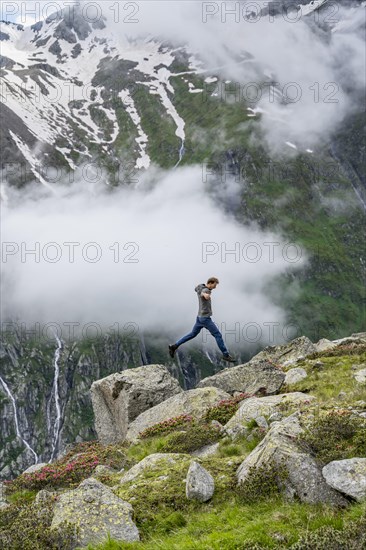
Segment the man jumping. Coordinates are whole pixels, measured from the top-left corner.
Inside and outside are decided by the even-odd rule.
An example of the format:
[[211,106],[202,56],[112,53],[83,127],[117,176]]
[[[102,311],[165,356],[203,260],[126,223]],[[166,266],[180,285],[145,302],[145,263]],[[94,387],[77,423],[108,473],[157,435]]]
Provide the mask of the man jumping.
[[198,316],[197,316],[195,325],[190,333],[184,336],[174,344],[169,345],[169,355],[173,358],[176,351],[180,345],[196,337],[203,328],[206,328],[214,337],[223,355],[224,360],[232,363],[236,361],[230,355],[226,347],[221,333],[216,325],[211,318],[212,314],[211,301],[211,293],[212,289],[215,289],[219,281],[215,276],[208,279],[206,284],[200,284],[195,287],[195,290],[198,296],[199,306]]

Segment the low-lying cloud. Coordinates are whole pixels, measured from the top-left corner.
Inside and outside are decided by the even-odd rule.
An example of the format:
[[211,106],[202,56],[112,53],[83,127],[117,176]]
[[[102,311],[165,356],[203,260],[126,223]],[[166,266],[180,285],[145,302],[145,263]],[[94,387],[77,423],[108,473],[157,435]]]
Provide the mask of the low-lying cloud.
[[[54,195],[42,186],[31,185],[19,191],[8,189],[8,204],[2,207],[2,319],[14,318],[30,327],[36,323],[78,323],[82,326],[96,322],[104,331],[117,324],[122,331],[126,323],[131,323],[142,331],[169,333],[177,337],[190,329],[197,314],[197,299],[193,288],[211,276],[219,277],[220,284],[213,294],[213,317],[219,325],[241,331],[240,344],[245,346],[242,336],[248,328],[250,339],[255,333],[255,323],[261,328],[256,341],[273,344],[273,333],[268,324],[275,323],[276,338],[280,340],[287,316],[282,309],[274,305],[265,288],[273,278],[289,270],[300,268],[306,261],[306,254],[299,246],[270,231],[261,231],[255,223],[243,227],[220,207],[225,191],[212,197],[208,194],[199,168],[192,167],[169,172],[151,171],[143,177],[135,188],[120,187],[113,190],[102,184],[86,186],[84,181],[78,179],[74,185],[60,185]],[[226,183],[226,192],[231,198],[239,189]]]

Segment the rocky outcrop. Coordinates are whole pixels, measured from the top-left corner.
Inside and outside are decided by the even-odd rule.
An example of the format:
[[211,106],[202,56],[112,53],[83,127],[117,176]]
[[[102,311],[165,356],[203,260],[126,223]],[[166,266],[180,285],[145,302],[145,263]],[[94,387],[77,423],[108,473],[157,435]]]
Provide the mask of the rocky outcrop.
[[199,449],[196,450],[191,453],[192,456],[201,457],[206,457],[212,455],[214,455],[218,450],[219,446],[219,442],[214,443],[210,444],[204,446]]
[[162,469],[168,469],[173,466],[178,462],[183,460],[188,461],[189,459],[189,455],[178,453],[154,453],[149,455],[143,459],[137,464],[130,468],[128,472],[121,477],[120,484],[128,483],[137,479],[147,471],[158,471]]
[[297,367],[298,368],[293,368],[289,370],[286,372],[285,381],[284,383],[287,385],[293,385],[307,377],[307,374],[305,369]]
[[207,502],[213,495],[215,486],[213,478],[209,472],[195,461],[192,461],[187,474],[186,483],[186,495],[188,499],[198,500],[200,502]]
[[[66,342],[59,356],[57,382],[61,413],[58,433],[54,429],[58,425],[55,395],[55,383],[56,369],[50,377],[50,366],[54,365],[58,344],[56,340],[38,344],[35,348],[21,330],[20,324],[12,323],[2,335],[0,354],[2,362],[2,377],[8,386],[14,402],[0,382],[0,479],[11,479],[36,462],[45,463],[62,455],[68,443],[77,443],[97,438],[92,410],[90,387],[94,380],[101,380],[117,371],[124,376],[137,371],[141,362],[141,341],[128,343],[120,336],[103,335],[92,345],[85,340]],[[180,354],[179,365],[170,365],[169,370],[184,388],[192,388],[202,376],[203,366]],[[261,371],[255,367],[255,357],[243,367],[243,380],[247,382],[255,381],[251,389],[256,390],[262,383],[256,384],[256,374]],[[141,410],[141,399],[148,407],[156,401],[147,402],[144,395],[129,400],[128,422]],[[339,345],[364,342],[365,333],[357,333],[338,341]],[[232,376],[239,367],[232,367],[213,377],[203,379],[198,387],[206,387],[211,378]],[[106,406],[106,425],[109,433],[113,429],[112,415]],[[233,380],[229,394],[242,391]],[[366,367],[360,362],[353,370],[351,377]],[[270,379],[275,368],[272,364],[268,371]],[[147,339],[145,356],[149,357],[149,343]],[[115,440],[117,434],[113,433],[105,441]],[[17,437],[15,427],[17,422],[21,438]],[[32,362],[29,361],[29,349],[32,349]],[[117,437],[122,437],[125,431],[121,429]],[[34,453],[29,450],[24,441],[28,443]],[[253,378],[248,377],[252,370]]]
[[321,338],[315,345],[316,349],[316,352],[320,352],[328,350],[333,348],[336,347],[336,343],[335,345],[331,340],[325,338]]
[[219,388],[232,395],[236,392],[255,394],[258,390],[263,389],[266,394],[274,394],[279,391],[285,379],[285,375],[282,371],[266,360],[259,360],[255,359],[245,364],[227,368],[217,374],[206,378],[199,382],[196,388],[201,388],[209,386],[213,386]]
[[361,345],[366,344],[366,332],[362,332],[358,333],[354,333],[350,336],[334,340],[329,340],[325,338],[321,339],[315,344],[316,352],[320,352],[330,350],[336,348],[341,345],[345,345],[356,344]]
[[147,365],[113,374],[93,383],[91,387],[91,396],[95,419],[95,427],[100,441],[105,444],[115,443],[124,439],[130,423],[143,412],[150,408],[183,391],[177,380],[170,375],[168,369],[162,365]]
[[140,433],[153,425],[177,416],[184,414],[188,414],[198,419],[203,417],[206,411],[211,407],[217,404],[222,400],[230,398],[230,395],[224,391],[215,387],[205,387],[182,392],[175,395],[142,413],[129,425],[126,437],[127,441],[133,441],[137,439]]
[[98,478],[99,476],[103,477],[104,476],[108,476],[117,473],[117,471],[113,468],[109,466],[102,464],[100,464],[95,467],[93,474],[93,478],[94,477]]
[[296,413],[280,422],[274,423],[264,438],[258,445],[245,459],[237,470],[237,477],[238,483],[245,483],[253,467],[255,469],[265,466],[285,469],[286,477],[279,485],[288,498],[298,497],[303,502],[314,504],[319,503],[326,503],[331,505],[346,506],[347,502],[344,498],[327,484],[324,479],[319,464],[301,443],[301,435],[303,430],[299,422],[298,414]]
[[138,529],[131,518],[133,510],[131,505],[118,497],[107,487],[93,478],[88,478],[81,483],[78,488],[61,494],[55,506],[51,529],[57,529],[65,520],[79,529],[79,533],[74,548],[103,542],[107,538],[108,534],[117,541],[140,541]]
[[360,502],[366,500],[366,458],[353,458],[335,461],[332,461],[322,468],[322,473],[328,485],[346,495],[351,497]]
[[349,336],[338,339],[332,341],[336,346],[343,345],[347,345],[354,344],[361,345],[366,344],[366,332],[361,332],[357,333],[353,333]]
[[361,384],[366,384],[366,369],[359,369],[361,370],[357,370],[353,375],[356,381]]
[[307,336],[302,336],[297,338],[296,338],[287,344],[276,346],[268,346],[252,358],[251,362],[261,360],[270,360],[284,367],[291,365],[311,354],[317,351],[316,347]]
[[255,397],[249,398],[244,400],[235,414],[226,424],[224,428],[227,434],[231,436],[244,432],[241,428],[245,427],[246,423],[253,419],[257,420],[265,416],[270,419],[272,415],[280,413],[281,408],[288,407],[293,409],[305,404],[316,401],[315,397],[310,395],[298,392],[289,393],[259,398]]
[[38,463],[31,466],[24,471],[23,474],[29,474],[34,473],[40,470],[44,467],[47,466],[47,463]]

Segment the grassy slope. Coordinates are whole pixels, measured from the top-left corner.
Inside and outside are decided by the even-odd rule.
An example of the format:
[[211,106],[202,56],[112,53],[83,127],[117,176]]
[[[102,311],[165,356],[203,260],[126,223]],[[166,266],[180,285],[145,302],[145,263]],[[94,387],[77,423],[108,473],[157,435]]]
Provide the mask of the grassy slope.
[[[232,444],[222,439],[217,455],[196,459],[213,475],[215,482],[215,492],[213,498],[206,503],[189,502],[185,496],[185,479],[190,457],[185,455],[175,464],[170,466],[162,465],[131,482],[119,486],[120,474],[108,475],[103,481],[112,487],[118,496],[132,503],[134,510],[134,519],[140,531],[141,543],[119,543],[110,540],[104,544],[88,547],[94,550],[138,549],[142,550],[235,549],[246,548],[271,548],[280,549],[289,548],[300,539],[306,541],[298,545],[296,550],[314,548],[321,550],[364,548],[366,525],[362,523],[366,513],[366,504],[353,504],[343,511],[320,505],[313,506],[296,502],[289,503],[274,494],[261,499],[255,493],[251,503],[244,502],[234,490],[236,469],[259,440],[254,438],[250,443],[243,439]],[[316,396],[318,401],[316,405],[309,404],[303,413],[320,413],[338,406],[345,408],[351,406],[356,407],[361,399],[366,400],[366,387],[355,382],[353,375],[356,368],[366,362],[366,350],[365,346],[354,349],[345,347],[337,352],[321,352],[298,363],[308,372],[308,378],[282,391],[304,391]],[[127,457],[126,465],[136,463],[149,454],[163,451],[169,435],[160,434],[130,446],[122,445],[122,449]],[[26,507],[33,501],[36,493],[25,490],[11,496],[13,502],[20,501]],[[325,533],[321,534],[323,528],[330,528]],[[340,546],[332,546],[338,539]],[[344,392],[342,398],[338,397],[340,391]],[[358,542],[358,530],[362,536]]]
[[[140,549],[146,550],[225,549],[250,548],[250,543],[256,543],[264,548],[288,548],[307,532],[317,534],[321,528],[331,527],[345,533],[351,521],[366,515],[366,503],[352,505],[345,511],[338,511],[326,506],[314,506],[298,503],[289,503],[275,496],[250,504],[243,504],[232,491],[232,485],[237,467],[253,446],[244,441],[229,445],[223,441],[220,445],[220,455],[197,460],[214,476],[216,487],[214,497],[207,503],[197,505],[184,499],[183,468],[177,468],[175,475],[169,475],[169,488],[157,479],[161,475],[167,475],[166,471],[158,471],[154,480],[147,478],[134,488],[132,481],[118,493],[123,498],[134,497],[134,507],[137,520],[142,531],[143,542],[130,544],[111,541],[103,545],[89,547],[94,550]],[[317,404],[310,407],[308,412],[314,414],[339,406],[346,407],[353,405],[362,399],[366,401],[366,387],[355,381],[352,367],[366,363],[366,350],[362,347],[358,352],[350,353],[345,349],[341,355],[332,355],[327,352],[320,353],[297,364],[307,371],[308,377],[295,385],[282,389],[282,391],[306,391],[317,397]],[[129,454],[139,460],[154,452],[160,452],[165,437],[156,437],[129,448]],[[328,544],[335,541],[336,533],[330,533],[328,542],[319,535],[318,548],[324,550],[332,547]],[[352,534],[348,541],[346,537],[339,548],[351,548]],[[178,516],[172,519],[171,514],[178,509],[183,517]],[[342,399],[337,398],[340,391],[344,392]],[[302,550],[311,547],[304,543]]]

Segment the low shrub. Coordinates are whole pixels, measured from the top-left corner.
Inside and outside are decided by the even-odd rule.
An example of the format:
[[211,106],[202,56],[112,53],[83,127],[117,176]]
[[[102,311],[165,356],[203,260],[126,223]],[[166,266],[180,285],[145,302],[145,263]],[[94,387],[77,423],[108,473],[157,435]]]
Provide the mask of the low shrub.
[[40,490],[49,487],[53,488],[60,487],[72,487],[76,486],[83,480],[90,476],[97,465],[102,464],[117,468],[119,469],[127,464],[127,459],[123,450],[115,446],[104,446],[98,442],[89,442],[79,444],[74,447],[62,458],[50,464],[45,466],[40,470],[33,473],[24,473],[14,480],[7,484],[8,490],[12,492],[23,489],[36,490]]
[[331,357],[347,355],[358,355],[366,353],[366,345],[355,342],[351,342],[348,344],[342,344],[332,349],[324,350],[319,352],[315,352],[307,356],[307,359],[311,359],[309,360],[325,357]]
[[247,477],[244,482],[235,485],[234,489],[242,504],[251,504],[261,500],[273,497],[279,497],[281,493],[281,488],[288,475],[285,467],[275,465],[273,462],[259,467],[251,467]]
[[194,420],[192,416],[187,414],[183,414],[176,417],[173,417],[163,422],[157,423],[140,433],[139,437],[143,439],[149,437],[162,434],[166,434],[177,429],[182,426],[192,423]]
[[341,530],[336,529],[331,526],[325,526],[321,527],[315,531],[308,531],[300,537],[298,541],[291,546],[289,550],[366,550],[366,515],[357,520],[350,522]]
[[326,463],[336,460],[351,458],[357,456],[366,456],[366,419],[355,415],[351,411],[344,409],[339,409],[324,412],[307,426],[303,438],[320,460]]
[[13,504],[17,506],[20,506],[32,503],[36,497],[37,491],[32,491],[24,489],[18,491],[12,492],[7,495],[7,501],[11,504]]
[[[226,400],[222,400],[216,405],[209,408],[203,418],[203,421],[207,424],[214,419],[224,425],[233,416],[238,409],[240,404],[243,400],[253,396],[252,394],[241,393],[235,397]],[[183,414],[158,423],[157,423],[140,433],[139,438],[142,439],[158,435],[165,435],[175,431],[182,427],[196,424],[198,422],[190,414]]]
[[187,431],[181,431],[170,434],[166,441],[163,445],[161,450],[164,452],[189,453],[204,446],[218,441],[221,437],[221,433],[218,427],[203,422],[191,425]]
[[72,550],[75,546],[75,527],[68,524],[64,524],[61,529],[53,530],[50,529],[53,515],[52,510],[52,502],[40,505],[18,506],[12,505],[5,510],[0,512],[0,550],[61,550]]
[[230,399],[222,400],[216,405],[213,406],[208,409],[204,417],[205,422],[209,422],[215,420],[219,422],[223,425],[227,423],[230,419],[237,411],[240,405],[241,401],[248,398],[253,397],[253,394],[242,393]]

